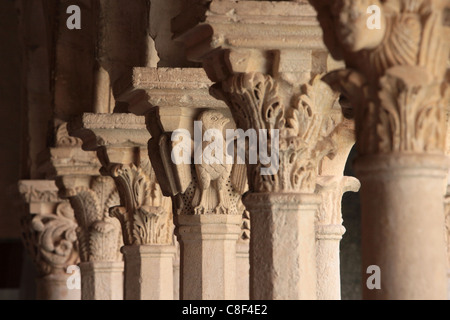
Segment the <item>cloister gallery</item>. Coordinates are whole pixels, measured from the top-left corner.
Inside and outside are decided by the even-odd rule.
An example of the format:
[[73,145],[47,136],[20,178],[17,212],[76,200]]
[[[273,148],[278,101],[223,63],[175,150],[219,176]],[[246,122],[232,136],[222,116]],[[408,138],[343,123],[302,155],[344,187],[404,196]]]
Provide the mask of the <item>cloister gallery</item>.
[[450,0],[309,0],[281,1],[234,0],[13,0],[0,2],[0,148],[0,299],[93,300],[230,300],[450,299],[450,200],[448,116],[450,108]]

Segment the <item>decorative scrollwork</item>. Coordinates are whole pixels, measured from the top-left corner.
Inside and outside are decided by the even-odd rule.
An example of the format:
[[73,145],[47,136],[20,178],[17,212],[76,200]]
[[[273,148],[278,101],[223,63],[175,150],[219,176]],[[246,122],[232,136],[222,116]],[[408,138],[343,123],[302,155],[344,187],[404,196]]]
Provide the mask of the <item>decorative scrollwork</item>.
[[54,214],[33,214],[25,217],[21,220],[22,226],[22,238],[27,249],[38,268],[38,273],[42,276],[54,273],[65,273],[66,266],[77,264],[79,259],[77,245],[77,238],[76,234],[77,224],[75,220],[73,210],[68,202],[60,202],[56,207]]

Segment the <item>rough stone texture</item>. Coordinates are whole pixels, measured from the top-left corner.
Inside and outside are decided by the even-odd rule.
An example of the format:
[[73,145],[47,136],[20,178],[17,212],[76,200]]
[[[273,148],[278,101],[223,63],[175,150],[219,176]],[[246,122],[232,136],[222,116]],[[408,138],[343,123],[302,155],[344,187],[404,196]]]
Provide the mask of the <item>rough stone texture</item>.
[[236,259],[236,278],[237,282],[236,291],[236,300],[249,300],[250,294],[249,276],[250,272],[250,266],[249,255],[250,245],[249,240],[238,240],[236,246],[237,250]]
[[[3,185],[19,176],[16,164],[22,165],[21,178],[56,178],[78,209],[95,202],[105,218],[79,226],[91,240],[109,230],[108,206],[102,200],[109,199],[108,177],[97,178],[100,158],[103,174],[112,176],[122,197],[110,213],[121,221],[128,260],[129,296],[177,297],[178,260],[165,253],[146,254],[147,248],[173,250],[172,208],[162,194],[172,197],[178,226],[181,241],[182,298],[248,298],[248,236],[234,242],[238,228],[248,220],[239,198],[250,186],[249,199],[256,194],[271,198],[293,197],[293,201],[263,207],[264,201],[252,201],[253,245],[251,278],[255,298],[300,298],[339,299],[339,264],[341,268],[342,298],[358,298],[367,278],[365,269],[369,263],[381,265],[382,290],[363,291],[365,299],[443,298],[450,262],[444,259],[442,195],[447,164],[444,158],[446,89],[450,74],[444,76],[450,37],[449,0],[425,0],[371,1],[382,7],[382,28],[371,32],[366,27],[366,1],[334,0],[310,0],[317,10],[320,26],[308,1],[148,0],[35,0],[16,0],[20,14],[20,33],[22,37],[22,91],[18,92],[17,61],[0,67],[8,83],[0,82],[0,103],[13,107],[2,110],[5,135],[9,138],[0,162],[9,164],[0,171],[0,195],[10,197]],[[169,140],[172,130],[182,128],[194,133],[193,120],[205,121],[201,130],[234,128],[279,129],[281,133],[281,169],[279,174],[263,178],[257,173],[261,166],[222,167],[218,176],[212,167],[197,164],[174,166],[168,156],[176,144]],[[68,203],[57,197],[54,186],[51,192],[32,191],[26,183],[21,185],[30,209],[24,224],[26,241],[39,271],[38,296],[49,300],[75,297],[80,291],[64,292],[64,267],[76,262],[73,214]],[[346,228],[339,262],[339,241],[343,231],[339,201],[349,181],[357,182],[342,175],[343,165],[353,142],[340,108],[346,117],[355,117],[358,157],[356,169],[362,181],[363,266],[359,260],[359,213],[344,204],[344,224]],[[95,261],[83,266],[83,286],[96,295],[95,285],[106,290],[104,298],[112,298],[120,284],[119,268],[114,282]],[[88,127],[83,147],[97,152],[82,152],[77,141],[68,136],[64,121],[83,112],[109,113],[114,110],[147,116],[136,119],[133,115],[90,115],[82,118]],[[11,0],[0,5],[2,21],[2,62],[11,60],[18,44],[3,30],[17,32]],[[69,32],[65,26],[68,4],[81,5],[83,30]],[[91,252],[81,231],[78,236],[83,261],[103,255]],[[336,104],[337,94],[331,92],[322,80],[352,100],[349,106]],[[323,73],[345,66],[331,59],[322,42],[322,30],[325,43],[335,59],[343,59],[347,68],[322,77]],[[211,231],[207,219],[235,219],[231,227],[225,223]],[[24,126],[22,160],[18,162],[19,128],[21,114]],[[321,201],[307,206],[295,202],[306,197],[321,196]],[[17,212],[9,201],[0,201],[1,212]],[[212,264],[198,242],[216,251]],[[176,69],[201,64],[205,69]],[[58,237],[43,241],[44,234]],[[157,285],[141,286],[139,280]],[[17,108],[19,95],[22,100],[22,109]],[[82,197],[93,190],[97,196]],[[150,170],[148,151],[155,171]],[[159,190],[155,175],[162,182]]]
[[319,176],[318,181],[319,193],[322,197],[322,202],[318,212],[318,218],[316,222],[317,268],[317,277],[318,281],[317,292],[317,296],[319,300],[341,300],[339,244],[343,234],[345,233],[345,229],[342,225],[341,202],[343,194],[348,191],[359,191],[360,184],[357,179],[352,177],[336,176]]
[[173,261],[176,250],[174,246],[170,245],[141,245],[137,246],[124,246],[122,249],[125,261],[125,300],[173,300],[174,296],[173,283],[174,279],[173,274]]
[[[349,191],[355,192],[359,190],[360,184],[356,178],[344,176],[344,170],[350,150],[355,141],[354,130],[354,123],[350,120],[344,119],[334,132],[333,139],[337,146],[332,159],[328,158],[324,158],[319,168],[320,174],[318,178],[315,192],[322,196],[322,202],[319,208],[317,217],[316,226],[317,264],[317,296],[319,300],[341,300],[341,294],[340,263],[339,250],[339,243],[346,229],[342,226],[342,208],[341,204],[343,195]],[[338,112],[337,119],[343,116],[341,110],[332,110]]]
[[180,242],[183,259],[182,273],[180,274],[181,280],[181,299],[204,300],[232,300],[236,299],[236,289],[237,285],[236,276],[236,244],[241,231],[240,225],[243,217],[236,215],[221,215],[213,214],[211,215],[182,215],[176,216],[177,236]]
[[55,136],[55,147],[49,149],[49,156],[44,157],[45,160],[41,166],[42,170],[46,172],[48,180],[55,178],[61,197],[69,199],[79,226],[77,230],[78,245],[81,261],[84,265],[81,269],[82,285],[82,300],[121,300],[123,296],[123,282],[122,278],[123,268],[122,256],[119,250],[122,245],[122,239],[120,223],[109,215],[109,209],[120,204],[119,194],[112,178],[100,176],[100,163],[97,158],[95,152],[81,150],[82,141],[77,138],[69,136],[67,129],[67,123],[63,123],[57,129]]
[[21,180],[19,184],[19,190],[28,206],[28,212],[22,219],[22,236],[24,243],[36,266],[38,273],[36,299],[62,300],[71,299],[80,299],[80,290],[70,290],[66,283],[70,275],[66,273],[67,267],[79,263],[76,232],[77,226],[73,210],[68,202],[58,197],[57,188],[53,180]]
[[118,219],[122,228],[123,241],[125,245],[122,249],[125,259],[125,299],[173,299],[177,286],[174,290],[173,278],[175,251],[173,232],[172,207],[168,198],[163,196],[147,155],[146,143],[151,136],[146,129],[143,117],[127,114],[85,114],[79,118],[74,120],[69,126],[71,132],[82,139],[84,148],[88,150],[96,150],[102,166],[102,171],[114,179],[121,199],[120,203],[110,208],[110,215]]
[[[204,19],[196,26],[185,24],[192,29],[182,31],[180,25],[178,39],[186,45],[188,59],[201,62],[209,78],[215,83],[210,90],[213,96],[227,103],[238,128],[261,130],[278,130],[280,135],[279,170],[268,175],[261,175],[260,170],[270,167],[260,163],[247,165],[249,192],[258,194],[255,201],[248,202],[256,215],[251,210],[252,228],[260,228],[255,234],[257,238],[253,243],[264,244],[268,252],[251,244],[251,299],[313,299],[317,298],[316,289],[315,212],[313,206],[307,208],[307,219],[299,211],[301,206],[297,203],[289,207],[286,199],[314,197],[319,169],[326,156],[332,159],[339,151],[345,159],[352,145],[340,147],[336,137],[343,120],[339,110],[333,110],[338,96],[321,81],[321,74],[334,66],[320,40],[321,32],[313,8],[306,2],[219,1],[213,0],[208,5],[203,1],[205,9]],[[290,252],[295,252],[284,266],[275,257],[282,246],[291,248]],[[282,204],[272,204],[270,199],[277,199],[278,195]],[[298,249],[299,242],[306,245],[304,253]],[[267,207],[256,203],[266,195],[267,200],[261,200]],[[291,219],[290,228],[285,226],[285,219]],[[334,274],[338,277],[339,273],[334,262]],[[292,216],[285,217],[285,210],[292,212]],[[183,21],[180,14],[179,22]]]
[[[220,219],[227,219],[232,221],[239,220],[241,226],[244,208],[240,200],[241,195],[246,189],[245,167],[241,165],[207,164],[204,160],[194,164],[175,164],[172,160],[171,153],[178,143],[170,141],[172,132],[178,129],[187,130],[193,137],[197,130],[201,135],[209,129],[215,129],[225,134],[225,130],[235,128],[226,105],[210,96],[208,88],[211,83],[202,69],[183,68],[136,68],[133,89],[123,98],[129,105],[129,110],[136,114],[145,114],[147,126],[152,137],[149,143],[149,154],[164,195],[172,197],[174,217],[178,239],[181,243],[181,266],[180,299],[234,299],[236,295],[236,243],[232,244],[235,233],[234,227]],[[211,240],[214,236],[221,239],[234,249],[217,248]],[[218,250],[213,262],[205,262],[208,247]],[[183,242],[182,236],[195,238],[195,243],[191,241]],[[219,221],[216,229],[212,228],[210,219]],[[194,121],[202,121],[202,126],[194,129]],[[200,219],[195,223],[190,221],[188,226],[182,225],[190,219]],[[215,279],[217,267],[223,274]],[[202,143],[202,151],[207,147],[209,143]],[[206,231],[205,238],[196,238]],[[235,257],[229,257],[232,251]],[[184,236],[183,231],[190,231]]]
[[316,212],[321,201],[321,196],[310,194],[264,194],[250,193],[243,200],[251,214],[252,232],[251,238],[259,241],[250,241],[250,297],[257,300],[266,299],[282,300],[291,299],[300,299],[315,300],[317,296],[315,225]]
[[[448,292],[448,299],[450,299],[450,188],[447,184],[447,188],[444,205],[445,203],[445,234],[447,249],[447,270],[448,284],[447,288]],[[447,149],[447,153],[450,150],[450,149]]]
[[97,261],[93,262],[81,262],[79,266],[81,270],[81,296],[82,300],[123,300],[124,286],[123,276],[124,266],[123,262],[101,261]]

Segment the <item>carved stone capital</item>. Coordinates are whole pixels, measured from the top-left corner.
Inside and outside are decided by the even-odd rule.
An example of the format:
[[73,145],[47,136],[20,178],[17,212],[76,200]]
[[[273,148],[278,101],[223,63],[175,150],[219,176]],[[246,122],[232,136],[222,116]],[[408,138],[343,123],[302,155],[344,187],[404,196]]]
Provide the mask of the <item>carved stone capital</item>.
[[122,226],[122,230],[125,244],[130,245],[165,244],[172,244],[173,222],[169,199],[163,196],[153,170],[148,159],[140,166],[132,165],[114,165],[109,167],[108,172],[115,180],[120,193],[123,200],[122,205],[111,208],[110,213],[119,220]]
[[79,241],[80,255],[81,262],[113,261],[117,261],[121,260],[120,250],[121,244],[120,227],[118,221],[109,217],[109,209],[120,204],[119,195],[113,181],[110,177],[96,176],[72,177],[63,176],[58,179],[62,196],[69,199],[75,212],[79,227],[77,231]]
[[450,46],[450,29],[445,19],[450,4],[447,0],[395,1],[371,1],[381,9],[381,29],[367,29],[367,9],[370,1],[354,1],[342,0],[336,1],[310,0],[318,12],[318,17],[324,32],[325,43],[334,57],[345,61],[347,69],[330,73],[323,79],[333,88],[340,91],[357,107],[355,114],[357,143],[359,155],[395,153],[443,153],[445,146],[445,111],[449,94],[448,86],[449,78],[445,67],[448,59]]
[[120,196],[120,202],[110,209],[110,215],[117,218],[121,225],[124,245],[172,244],[173,227],[172,214],[169,199],[163,197],[153,169],[148,158],[146,145],[151,136],[147,130],[144,117],[137,116],[130,114],[85,114],[70,124],[70,132],[83,140],[83,147],[90,150],[96,151],[102,165],[102,173],[113,178]]
[[[133,87],[128,96],[122,98],[130,103],[129,110],[137,114],[145,114],[148,129],[153,137],[149,142],[149,155],[164,195],[172,197],[175,211],[179,214],[224,214],[241,215],[244,209],[240,203],[240,195],[244,192],[246,187],[245,166],[241,165],[220,163],[208,164],[203,156],[199,161],[194,161],[195,140],[200,139],[202,144],[198,146],[202,154],[211,143],[203,141],[204,133],[210,129],[215,129],[221,133],[225,145],[226,130],[236,128],[231,116],[225,104],[209,95],[209,88],[212,83],[202,69],[136,68]],[[190,137],[185,137],[190,141],[183,141],[188,153],[187,160],[177,164],[173,158],[173,152],[177,152],[178,144],[182,141],[174,136],[178,130],[189,133]],[[138,91],[145,92],[146,102],[138,103],[130,97]],[[201,127],[194,128],[194,121],[201,121]],[[223,159],[222,153],[216,156]],[[223,147],[221,153],[226,152]]]
[[60,196],[70,201],[75,213],[75,217],[78,222],[77,236],[79,240],[80,258],[82,262],[117,261],[121,259],[120,250],[120,227],[117,222],[109,217],[108,208],[119,204],[119,197],[112,178],[101,177],[99,170],[101,166],[95,152],[82,150],[82,142],[79,138],[70,136],[68,132],[67,123],[61,123],[56,130],[56,140],[55,147],[49,149],[49,157],[41,166],[41,170],[45,172],[48,178],[54,178],[60,191]]
[[317,224],[319,228],[319,234],[320,232],[320,226],[326,226],[335,225],[339,226],[342,225],[341,203],[343,194],[348,191],[357,192],[360,187],[360,182],[355,177],[339,176],[319,176],[317,180],[317,187],[316,191],[322,198],[322,202],[317,213]]
[[58,197],[58,190],[54,182],[49,180],[23,180],[19,182],[19,190],[23,197],[29,208],[29,213],[21,219],[22,227],[22,237],[25,246],[37,267],[40,276],[44,276],[52,274],[65,274],[68,266],[77,264],[79,261],[78,246],[76,233],[77,225],[74,214],[69,202]]
[[[270,170],[274,164],[271,162],[266,165],[259,161],[256,165],[248,164],[249,189],[256,192],[298,192],[309,193],[314,192],[319,163],[327,156],[332,158],[337,151],[337,145],[332,137],[343,118],[339,111],[333,113],[333,107],[337,101],[337,94],[332,91],[321,81],[319,76],[315,77],[311,82],[302,86],[297,92],[283,89],[283,82],[277,80],[270,76],[259,73],[238,74],[212,88],[212,93],[218,98],[226,101],[239,128],[256,130],[259,140],[266,138],[268,151],[275,148],[279,155],[279,168],[269,175],[262,175],[263,169]],[[278,139],[273,140],[273,132],[277,132],[279,136],[279,146],[277,146]],[[264,132],[270,132],[267,138],[262,136]]]
[[177,39],[185,44],[187,57],[191,60],[201,62],[211,80],[215,82],[221,82],[233,75],[239,73],[257,72],[266,74],[285,73],[287,81],[299,81],[298,73],[304,73],[301,77],[305,80],[311,76],[307,74],[312,64],[320,66],[319,59],[326,66],[327,54],[321,38],[322,33],[316,18],[315,10],[305,1],[284,1],[280,2],[258,1],[241,1],[237,2],[229,1],[213,0],[200,11],[197,5],[195,10],[203,13],[203,20],[195,26],[190,23],[183,23],[183,12],[174,22]]
[[[185,44],[189,59],[196,61],[201,61],[210,79],[216,83],[211,90],[212,95],[227,103],[238,128],[245,130],[257,130],[258,140],[267,139],[267,151],[274,151],[279,157],[279,168],[272,168],[273,162],[252,164],[247,160],[249,190],[256,192],[314,192],[318,167],[322,160],[327,156],[332,157],[336,152],[336,145],[331,138],[337,126],[343,120],[337,105],[337,94],[327,88],[320,80],[319,75],[332,68],[333,63],[321,41],[321,30],[315,16],[314,9],[306,1],[290,2],[243,1],[235,2],[213,0],[206,11],[204,20],[196,26],[178,35],[178,39]],[[261,174],[263,170],[270,174]],[[302,39],[300,47],[298,39]],[[276,136],[278,132],[279,144]]]

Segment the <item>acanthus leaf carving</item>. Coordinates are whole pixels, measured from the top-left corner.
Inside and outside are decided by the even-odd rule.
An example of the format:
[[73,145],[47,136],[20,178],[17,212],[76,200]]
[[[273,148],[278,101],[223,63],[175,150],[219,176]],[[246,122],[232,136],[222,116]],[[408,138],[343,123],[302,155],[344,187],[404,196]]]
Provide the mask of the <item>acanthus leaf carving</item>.
[[124,242],[127,245],[168,244],[172,244],[172,234],[173,228],[171,211],[166,211],[167,203],[162,194],[151,167],[149,161],[143,161],[139,167],[133,164],[129,165],[113,165],[109,170],[116,183],[124,203],[119,206],[115,206],[110,209],[110,215],[118,219],[122,227]]
[[309,0],[318,12],[318,17],[324,32],[324,38],[328,48],[336,58],[345,60],[348,69],[334,72],[323,79],[351,100],[356,110],[357,147],[360,155],[401,152],[412,153],[441,153],[445,147],[445,112],[448,96],[445,92],[446,82],[445,75],[450,46],[450,28],[445,23],[444,15],[448,10],[448,0],[421,0],[375,1],[381,9],[382,28],[375,30],[370,30],[366,27],[365,12],[367,8],[366,1],[360,2],[345,0],[338,0],[333,3],[321,0]]
[[117,261],[121,258],[119,250],[121,245],[120,228],[117,221],[109,216],[109,208],[120,203],[119,197],[113,181],[108,177],[97,176],[92,178],[90,187],[76,187],[67,191],[66,195],[70,200],[75,212],[79,227],[77,230],[80,246],[80,257],[82,262],[93,261]]
[[[250,73],[233,75],[228,80],[214,86],[211,91],[214,96],[225,101],[229,105],[238,127],[245,129],[256,129],[260,139],[261,130],[279,130],[279,169],[277,173],[270,175],[260,175],[262,167],[269,168],[271,164],[265,165],[260,163],[247,165],[250,190],[257,192],[314,192],[318,164],[325,156],[332,157],[336,147],[330,136],[338,124],[329,112],[337,99],[337,94],[333,92],[324,84],[320,80],[320,76],[315,77],[311,82],[302,86],[296,96],[289,100],[293,102],[286,107],[283,101],[277,80],[268,75],[254,72]],[[270,132],[267,139],[267,153],[270,154],[272,146]]]

